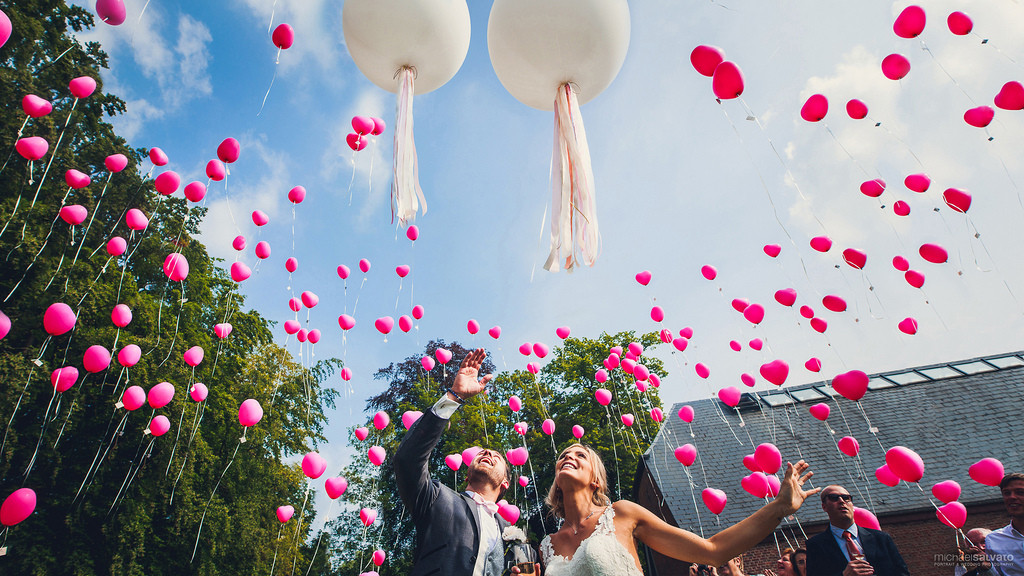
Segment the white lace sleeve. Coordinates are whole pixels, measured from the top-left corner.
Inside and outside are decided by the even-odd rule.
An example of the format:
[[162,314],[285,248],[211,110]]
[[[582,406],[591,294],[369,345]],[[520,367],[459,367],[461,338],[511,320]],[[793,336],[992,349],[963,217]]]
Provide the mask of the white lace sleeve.
[[542,562],[546,565],[550,563],[551,559],[554,555],[553,546],[552,548],[550,535],[546,535],[542,541],[540,546],[542,558]]

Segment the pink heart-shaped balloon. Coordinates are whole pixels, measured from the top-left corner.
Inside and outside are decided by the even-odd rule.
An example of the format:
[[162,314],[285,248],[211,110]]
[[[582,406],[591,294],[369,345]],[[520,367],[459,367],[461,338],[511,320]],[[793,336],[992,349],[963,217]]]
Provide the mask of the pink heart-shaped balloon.
[[850,436],[845,436],[837,442],[838,449],[844,454],[850,457],[856,457],[859,452],[860,448],[859,442],[854,438]]
[[572,432],[573,436],[577,439],[581,439],[585,433],[585,429],[581,426],[575,424],[572,428]]
[[634,416],[628,413],[622,415],[621,418],[622,421],[625,426],[632,426],[635,420]]
[[483,449],[478,446],[473,446],[462,451],[461,455],[463,460],[463,463],[467,466],[469,466],[478,453]]
[[515,524],[519,520],[521,513],[520,509],[516,505],[507,503],[499,506],[498,512],[500,516],[511,524]]
[[869,379],[865,372],[857,370],[853,370],[837,375],[832,381],[832,386],[842,396],[853,401],[858,401],[864,396],[868,388]]
[[385,449],[379,446],[372,446],[368,451],[368,455],[369,459],[374,465],[379,466],[384,462],[386,455]]
[[765,309],[761,304],[753,303],[746,307],[743,311],[744,318],[753,324],[757,325],[763,321],[765,313]]
[[445,463],[451,470],[456,471],[460,468],[462,464],[462,460],[460,455],[455,454],[445,456]]
[[784,360],[778,359],[762,365],[759,370],[761,376],[773,384],[780,386],[785,383],[789,373],[789,365]]
[[966,521],[967,513],[966,507],[962,503],[954,501],[939,507],[936,512],[936,516],[942,523],[954,528],[959,529],[963,527]]
[[740,379],[743,384],[749,387],[754,387],[756,384],[756,379],[751,375],[746,373],[742,373]]
[[764,245],[763,250],[765,254],[773,258],[777,257],[781,252],[781,246],[774,244]]
[[975,481],[988,486],[998,486],[1004,475],[1004,466],[1000,461],[994,458],[984,458],[973,464],[968,468],[969,476]]
[[404,411],[401,418],[404,427],[408,430],[424,413],[420,411]]
[[550,351],[550,348],[546,344],[538,342],[533,344],[532,349],[534,354],[539,358],[545,358]]
[[925,282],[925,275],[919,271],[913,270],[909,270],[905,272],[904,277],[908,284],[916,288],[921,288]]
[[556,428],[555,422],[550,419],[545,419],[542,424],[542,430],[545,434],[549,436],[553,434]]
[[48,101],[40,97],[33,94],[28,94],[23,97],[22,102],[23,111],[29,116],[33,118],[39,118],[47,115],[52,112],[52,104]]
[[398,323],[399,327],[403,332],[408,333],[413,327],[413,321],[411,317],[406,315],[399,316]]
[[716,97],[724,100],[736,98],[742,94],[744,90],[744,80],[742,72],[735,63],[728,61],[722,61],[715,69],[712,79],[712,90]]
[[773,443],[762,443],[755,448],[754,457],[760,469],[767,474],[774,474],[781,468],[782,458],[780,451]]
[[695,461],[697,453],[696,447],[692,444],[686,444],[676,448],[674,452],[675,456],[679,462],[686,466],[692,465]]
[[61,208],[59,214],[60,218],[70,225],[77,225],[82,224],[88,215],[88,211],[84,206],[78,205],[69,205]]
[[793,305],[797,298],[797,293],[795,289],[791,288],[786,288],[788,289],[777,290],[774,296],[776,301],[780,304],[789,307]]
[[421,364],[425,371],[430,371],[435,367],[435,363],[434,359],[428,356],[421,357]]
[[363,524],[368,527],[373,524],[377,517],[377,511],[373,509],[363,508],[360,511],[360,519]]
[[690,57],[690,61],[696,71],[702,75],[708,77],[713,77],[715,69],[724,61],[725,56],[723,51],[718,47],[707,45],[699,45],[692,50]]
[[556,334],[559,338],[564,340],[569,337],[570,333],[570,328],[567,326],[563,326],[556,329]]
[[877,518],[873,513],[865,509],[854,507],[854,521],[857,526],[876,530],[880,530],[881,528]]
[[964,115],[964,119],[966,123],[974,127],[981,128],[985,128],[990,124],[994,117],[994,109],[988,106],[979,106],[966,111]]
[[1024,85],[1016,81],[1010,81],[1003,85],[999,93],[995,96],[994,101],[995,105],[1002,109],[1014,111],[1015,110],[1024,110]]
[[409,273],[411,269],[409,265],[401,265],[397,266],[395,270],[397,275],[401,278],[406,277]]
[[810,246],[816,251],[824,253],[829,251],[832,245],[831,239],[826,236],[819,236],[811,239],[810,242]]
[[644,286],[647,286],[651,280],[652,276],[651,272],[645,270],[635,275],[635,278],[638,283]]
[[718,395],[719,399],[728,406],[733,407],[737,406],[741,396],[741,392],[738,388],[729,386],[718,391]]
[[917,333],[918,327],[917,321],[914,318],[908,317],[898,323],[898,329],[902,332],[909,335],[913,335]]
[[806,361],[804,365],[807,370],[813,372],[817,373],[821,370],[822,366],[821,360],[815,357],[812,357]]
[[823,306],[830,311],[838,313],[846,311],[847,307],[847,304],[845,300],[839,296],[830,294],[823,297],[822,302]]
[[251,275],[251,270],[244,262],[234,262],[230,268],[230,274],[233,281],[239,283],[248,279]]
[[949,188],[943,192],[943,200],[949,207],[958,212],[965,213],[968,211],[971,205],[972,197],[968,192],[955,188]]
[[608,389],[600,388],[595,391],[595,399],[603,406],[607,406],[610,402],[612,398],[612,394]]
[[522,466],[527,462],[529,455],[527,448],[523,447],[519,447],[514,449],[513,449],[506,452],[506,457],[509,463],[515,466]]
[[475,335],[479,332],[480,326],[478,322],[474,319],[470,319],[467,323],[467,330],[471,335]]
[[349,330],[353,328],[356,323],[355,319],[351,316],[346,314],[342,314],[338,319],[339,326],[344,330]]
[[364,441],[368,436],[370,430],[366,427],[359,427],[354,430],[355,435],[359,441]]
[[384,411],[379,411],[374,414],[372,421],[374,426],[377,430],[384,430],[390,423],[390,416]]
[[519,412],[522,408],[522,400],[518,396],[512,395],[508,400],[508,404],[510,408],[513,412]]
[[931,243],[927,243],[920,246],[919,253],[923,259],[929,262],[937,264],[945,263],[948,259],[948,253],[945,248],[937,244]]
[[45,156],[49,147],[49,143],[41,137],[28,137],[17,140],[15,147],[17,152],[26,159],[32,161],[38,160]]
[[291,519],[294,513],[294,507],[287,505],[277,507],[276,511],[276,515],[278,519],[281,523],[285,523]]
[[678,337],[680,338],[675,338],[672,342],[673,347],[680,351],[685,351],[688,345],[688,339],[683,337]]
[[514,431],[519,435],[524,436],[528,430],[528,424],[525,422],[517,422],[513,427]]
[[375,322],[375,326],[378,331],[385,335],[389,333],[393,328],[395,323],[393,318],[389,316],[378,318]]
[[743,457],[742,462],[745,468],[746,468],[752,472],[759,472],[760,468],[755,459],[754,454],[748,454]]
[[769,488],[767,477],[764,473],[758,471],[746,476],[741,479],[741,485],[744,490],[757,498],[766,498]]
[[342,495],[343,495],[347,488],[348,484],[347,479],[343,477],[333,477],[326,480],[325,485],[326,492],[331,499],[336,499]]
[[750,348],[756,351],[760,351],[763,347],[763,341],[758,338],[754,338],[749,341],[748,344]]
[[884,464],[877,468],[875,472],[876,479],[883,484],[892,487],[896,486],[901,479],[893,473],[888,466]]
[[826,421],[830,414],[830,408],[827,404],[821,403],[813,405],[809,408],[809,411],[813,417],[821,421]]
[[442,365],[446,364],[451,361],[453,355],[451,351],[443,348],[437,348],[435,351],[435,356]]
[[695,415],[694,409],[690,405],[685,405],[678,410],[678,415],[680,419],[687,423],[692,423],[694,419]]
[[710,370],[705,364],[701,363],[697,363],[695,366],[695,371],[697,375],[703,379],[707,379],[710,375]]
[[520,476],[518,480],[519,485],[524,488],[529,485],[529,478],[525,476]]
[[956,482],[952,480],[947,480],[938,483],[933,486],[931,491],[936,498],[945,503],[949,503],[958,499],[961,494],[961,486]]
[[91,184],[91,177],[88,175],[74,169],[66,170],[65,179],[68,186],[76,190],[84,188]]
[[499,338],[501,333],[501,329],[500,326],[494,326],[488,330],[488,334],[494,339],[498,339]]
[[712,488],[707,488],[702,491],[702,500],[706,507],[714,514],[719,515],[723,510],[727,503],[727,497],[724,491]]
[[909,482],[918,482],[922,478],[925,465],[922,458],[914,451],[906,447],[900,446],[894,446],[887,451],[885,457],[886,464],[893,473],[902,480]]

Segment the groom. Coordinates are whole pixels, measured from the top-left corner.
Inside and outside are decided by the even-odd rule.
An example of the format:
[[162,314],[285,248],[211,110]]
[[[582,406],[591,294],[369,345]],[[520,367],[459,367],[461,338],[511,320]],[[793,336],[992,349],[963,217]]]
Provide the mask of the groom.
[[467,492],[457,493],[429,475],[427,468],[430,455],[456,409],[485,388],[492,375],[477,379],[480,367],[487,355],[481,347],[469,353],[463,360],[450,388],[407,432],[393,459],[398,491],[416,526],[417,545],[412,576],[436,574],[445,575],[500,576],[506,567],[501,533],[510,524],[496,514],[496,502],[510,485],[509,468],[503,456],[497,451],[483,448],[468,466]]

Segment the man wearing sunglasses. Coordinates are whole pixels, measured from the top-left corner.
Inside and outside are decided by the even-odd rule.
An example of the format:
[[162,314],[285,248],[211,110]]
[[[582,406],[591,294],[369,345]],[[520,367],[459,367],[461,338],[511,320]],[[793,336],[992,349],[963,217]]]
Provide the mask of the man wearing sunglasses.
[[829,519],[830,526],[827,530],[807,540],[807,576],[909,576],[909,571],[891,536],[885,532],[857,526],[854,522],[854,507],[852,495],[842,486],[832,485],[823,489],[820,495],[823,509]]

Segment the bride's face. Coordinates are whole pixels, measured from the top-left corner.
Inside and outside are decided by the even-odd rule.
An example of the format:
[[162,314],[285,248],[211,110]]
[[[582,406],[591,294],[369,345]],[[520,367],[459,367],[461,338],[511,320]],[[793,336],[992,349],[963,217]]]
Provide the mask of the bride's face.
[[588,487],[594,480],[594,469],[591,454],[586,448],[578,444],[574,444],[563,451],[559,456],[556,462],[556,482],[561,486],[568,488],[567,482],[571,484],[580,484]]

